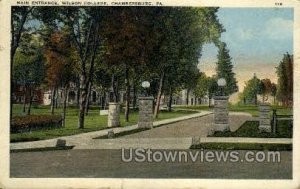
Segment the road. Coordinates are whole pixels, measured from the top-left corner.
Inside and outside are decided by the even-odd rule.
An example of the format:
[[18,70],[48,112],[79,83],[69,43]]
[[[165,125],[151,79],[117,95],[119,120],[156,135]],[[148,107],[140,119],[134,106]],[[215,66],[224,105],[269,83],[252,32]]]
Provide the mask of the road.
[[[11,177],[35,178],[39,177],[60,178],[73,177],[96,178],[208,178],[231,179],[292,179],[292,152],[285,151],[281,152],[281,163],[276,163],[267,162],[261,163],[252,163],[240,162],[236,163],[228,162],[203,162],[199,161],[193,162],[190,160],[187,162],[161,162],[157,163],[151,162],[142,162],[144,163],[132,162],[127,163],[121,161],[121,150],[69,150],[65,151],[28,152],[11,153],[11,158],[10,171]],[[242,154],[246,151],[238,151]]]

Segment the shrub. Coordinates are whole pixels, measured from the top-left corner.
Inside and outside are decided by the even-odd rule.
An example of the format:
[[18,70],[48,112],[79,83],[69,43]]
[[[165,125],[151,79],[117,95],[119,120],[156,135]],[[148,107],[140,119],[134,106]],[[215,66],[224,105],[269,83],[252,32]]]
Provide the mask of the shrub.
[[34,130],[47,129],[58,128],[62,126],[62,117],[57,115],[30,115],[28,116],[14,116],[11,121],[11,123],[10,132],[13,133],[28,132]]

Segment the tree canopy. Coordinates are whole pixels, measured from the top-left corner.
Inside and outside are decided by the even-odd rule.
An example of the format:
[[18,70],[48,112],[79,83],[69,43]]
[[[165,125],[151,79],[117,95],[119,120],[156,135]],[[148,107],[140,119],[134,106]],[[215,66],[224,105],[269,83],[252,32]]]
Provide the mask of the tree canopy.
[[[79,104],[78,128],[84,128],[84,113],[87,108],[92,84],[113,92],[116,99],[120,89],[126,89],[126,121],[128,121],[130,96],[130,92],[140,90],[139,84],[144,80],[149,80],[151,84],[150,94],[156,97],[155,115],[158,115],[161,96],[185,88],[191,89],[201,76],[197,67],[202,51],[202,47],[206,43],[220,44],[220,36],[224,29],[216,15],[218,8],[170,7],[63,7],[36,7],[33,9],[15,10],[12,21],[14,31],[18,31],[28,23],[28,14],[37,24],[34,33],[38,40],[44,45],[42,49],[47,62],[46,74],[47,78],[45,83],[50,87],[63,85],[69,82],[79,83],[78,88],[80,93]],[[25,41],[24,30],[22,35],[14,34],[16,41],[20,38]],[[29,56],[24,58],[23,64],[29,63]],[[20,50],[27,49],[24,45]],[[229,75],[230,80],[232,75]]]

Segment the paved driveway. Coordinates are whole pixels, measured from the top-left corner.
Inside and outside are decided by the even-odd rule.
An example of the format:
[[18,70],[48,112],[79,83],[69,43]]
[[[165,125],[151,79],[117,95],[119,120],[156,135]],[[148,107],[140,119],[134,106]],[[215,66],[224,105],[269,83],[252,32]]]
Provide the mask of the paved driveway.
[[[195,137],[193,136],[203,137],[207,136],[209,130],[213,128],[214,117],[213,113],[208,115],[204,116],[173,123],[163,126],[149,130],[129,135],[124,136],[121,138],[169,138],[190,137]],[[229,121],[231,131],[234,131],[238,129],[245,121],[249,120],[253,120],[252,116],[248,113],[244,113],[230,112]]]

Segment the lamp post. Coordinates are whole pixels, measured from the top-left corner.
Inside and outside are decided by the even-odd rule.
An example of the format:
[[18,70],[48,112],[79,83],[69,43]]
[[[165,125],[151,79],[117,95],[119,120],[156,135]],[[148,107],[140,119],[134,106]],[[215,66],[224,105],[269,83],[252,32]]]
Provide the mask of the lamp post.
[[225,79],[223,78],[219,78],[217,81],[217,82],[219,89],[220,95],[218,96],[225,96],[225,90],[224,90],[227,83]]
[[226,96],[225,91],[226,81],[224,78],[220,78],[217,80],[218,90],[217,95],[215,95],[214,100],[214,126],[213,130],[216,131],[228,131],[230,130],[229,125],[228,106],[228,96]]
[[144,96],[148,96],[148,90],[150,87],[150,82],[148,81],[143,81],[142,84],[142,86],[144,90]]
[[142,83],[143,93],[141,97],[139,97],[139,116],[138,127],[141,128],[152,128],[153,126],[153,97],[149,96],[148,91],[148,90],[150,87],[150,82],[148,81],[143,81]]

